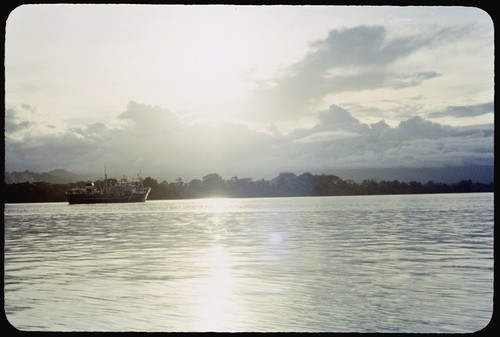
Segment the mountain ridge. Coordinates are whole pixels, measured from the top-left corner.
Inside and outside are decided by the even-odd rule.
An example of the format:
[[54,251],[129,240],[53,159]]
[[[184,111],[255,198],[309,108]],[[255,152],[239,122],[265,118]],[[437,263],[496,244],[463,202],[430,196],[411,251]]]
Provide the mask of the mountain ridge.
[[5,184],[28,182],[45,182],[55,184],[63,184],[89,180],[88,176],[73,173],[63,169],[55,169],[48,172],[42,172],[40,173],[27,170],[20,172],[16,171],[10,172],[5,172]]

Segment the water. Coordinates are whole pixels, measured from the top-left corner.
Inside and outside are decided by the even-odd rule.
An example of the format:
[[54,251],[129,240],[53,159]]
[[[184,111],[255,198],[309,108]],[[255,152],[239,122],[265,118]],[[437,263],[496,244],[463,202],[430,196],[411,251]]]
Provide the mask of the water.
[[475,332],[489,324],[493,309],[493,193],[471,194],[240,199],[215,199],[147,202],[138,204],[70,205],[65,203],[5,205],[5,313],[10,323],[19,330],[30,331],[320,331],[343,332]]

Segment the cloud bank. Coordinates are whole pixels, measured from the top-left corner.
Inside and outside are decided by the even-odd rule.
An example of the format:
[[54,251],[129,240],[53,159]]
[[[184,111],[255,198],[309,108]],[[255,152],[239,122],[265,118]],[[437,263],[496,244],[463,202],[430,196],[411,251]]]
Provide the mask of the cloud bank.
[[[185,122],[169,110],[165,108],[130,102],[125,111],[117,116],[113,125],[94,123],[79,128],[59,129],[49,125],[38,125],[43,132],[33,132],[33,123],[20,118],[29,107],[7,109],[6,138],[6,171],[31,170],[41,172],[61,168],[80,174],[100,174],[106,164],[109,174],[133,176],[140,171],[145,175],[173,181],[177,176],[189,180],[215,172],[227,177],[270,178],[284,171],[301,173],[307,171],[316,174],[349,168],[374,168],[405,167],[410,168],[485,165],[493,166],[493,124],[470,127],[452,127],[432,122],[417,116],[402,121],[395,127],[391,127],[382,120],[373,124],[363,124],[347,110],[337,105],[333,105],[317,114],[317,122],[313,127],[298,129],[289,133],[255,131],[242,124],[226,123],[215,125]],[[460,111],[466,108],[450,107],[448,111]],[[470,113],[476,113],[473,107]]]
[[[414,32],[397,33],[388,31],[384,26],[356,26],[356,27],[332,30],[325,39],[311,42],[309,53],[299,62],[283,69],[272,81],[264,82],[254,90],[251,97],[252,115],[255,119],[270,120],[295,118],[321,103],[326,96],[349,92],[361,92],[367,90],[384,89],[397,90],[418,86],[427,81],[443,75],[434,69],[435,64],[420,63],[424,70],[397,67],[399,62],[425,49],[452,44],[458,39],[468,35],[471,31],[470,27],[441,28],[431,27]],[[258,101],[257,108],[253,108]]]

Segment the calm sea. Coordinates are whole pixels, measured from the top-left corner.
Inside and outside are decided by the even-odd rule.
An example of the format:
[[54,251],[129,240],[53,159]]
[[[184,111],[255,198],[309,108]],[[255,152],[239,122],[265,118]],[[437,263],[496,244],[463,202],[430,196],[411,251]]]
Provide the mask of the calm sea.
[[494,213],[492,193],[464,194],[239,199],[212,199],[169,201],[151,201],[136,204],[70,205],[65,203],[5,204],[5,312],[9,322],[20,331],[290,331],[459,333],[479,331],[489,323],[493,309],[493,237]]

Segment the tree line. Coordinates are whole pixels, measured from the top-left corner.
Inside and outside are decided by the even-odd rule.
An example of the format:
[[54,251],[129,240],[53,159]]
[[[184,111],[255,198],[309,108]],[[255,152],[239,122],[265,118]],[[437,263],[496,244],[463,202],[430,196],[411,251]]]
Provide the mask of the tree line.
[[[328,174],[314,175],[308,172],[297,176],[293,173],[285,172],[270,180],[232,177],[226,180],[216,173],[209,174],[200,179],[194,179],[189,182],[184,182],[181,177],[172,182],[163,181],[159,182],[155,178],[148,177],[143,180],[144,185],[152,188],[148,200],[181,199],[216,197],[244,198],[263,197],[327,196],[358,195],[403,194],[451,193],[493,192],[493,182],[486,184],[465,180],[452,184],[448,184],[429,181],[425,183],[414,181],[407,182],[367,179],[359,183],[352,180],[344,180],[335,175]],[[59,202],[66,201],[65,192],[72,188],[85,186],[83,181],[78,183],[60,184],[54,184],[45,182],[21,183],[4,184],[5,203],[36,202]],[[108,179],[105,184],[115,183],[117,179]],[[102,186],[105,182],[101,180],[94,183]]]

